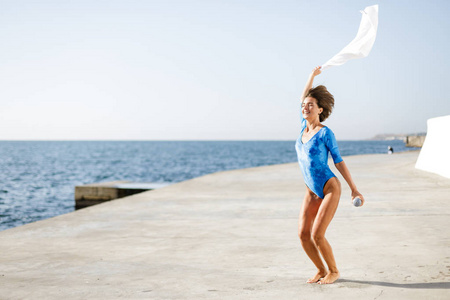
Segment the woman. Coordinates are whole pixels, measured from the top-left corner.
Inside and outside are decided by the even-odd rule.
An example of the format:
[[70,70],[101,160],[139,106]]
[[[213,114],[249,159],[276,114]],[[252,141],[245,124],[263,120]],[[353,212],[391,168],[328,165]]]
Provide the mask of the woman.
[[[321,124],[331,113],[334,103],[334,99],[325,86],[319,86],[312,88],[314,77],[321,73],[321,67],[316,67],[312,72],[308,80],[302,95],[302,111],[301,133],[296,143],[296,148],[299,162],[307,188],[304,200],[301,209],[299,219],[299,236],[303,247],[306,253],[318,269],[317,273],[306,282],[310,283],[329,284],[334,282],[340,277],[333,254],[332,249],[325,237],[325,232],[335,213],[338,205],[341,193],[341,186],[339,181],[328,166],[328,151],[332,155],[335,165],[350,187],[352,199],[359,196],[364,205],[364,197],[359,193],[347,167],[340,154],[333,132],[327,127]],[[321,258],[320,253],[328,266],[327,270]]]

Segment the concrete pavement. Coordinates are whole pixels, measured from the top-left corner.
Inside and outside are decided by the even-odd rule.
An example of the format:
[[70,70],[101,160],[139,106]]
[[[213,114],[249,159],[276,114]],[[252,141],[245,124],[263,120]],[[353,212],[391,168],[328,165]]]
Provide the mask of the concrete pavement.
[[315,273],[314,267],[302,250],[297,233],[298,214],[305,188],[298,165],[294,163],[215,173],[155,190],[112,201],[53,218],[0,232],[0,299],[167,299],[450,299],[450,243],[449,236],[450,180],[413,168],[419,152],[410,152],[391,155],[368,155],[344,157],[359,189],[366,198],[366,206],[359,208],[351,206],[349,189],[342,178],[343,193],[338,210],[327,232],[327,237],[333,247],[342,278],[332,285],[305,284],[306,279]]

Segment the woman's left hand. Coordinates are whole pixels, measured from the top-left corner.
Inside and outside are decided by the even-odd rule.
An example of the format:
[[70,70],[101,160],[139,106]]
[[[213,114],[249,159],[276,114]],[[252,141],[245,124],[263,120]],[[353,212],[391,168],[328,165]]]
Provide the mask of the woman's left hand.
[[365,201],[363,196],[362,195],[362,194],[357,191],[353,191],[351,196],[351,200],[353,204],[353,199],[357,197],[359,197],[361,200],[361,205],[359,206],[363,206]]

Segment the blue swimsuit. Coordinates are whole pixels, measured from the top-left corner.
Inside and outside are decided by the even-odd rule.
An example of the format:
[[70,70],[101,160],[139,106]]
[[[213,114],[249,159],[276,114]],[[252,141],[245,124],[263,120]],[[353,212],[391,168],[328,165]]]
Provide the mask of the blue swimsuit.
[[323,189],[327,181],[332,177],[336,177],[330,169],[328,165],[328,152],[330,152],[334,162],[336,164],[343,161],[340,155],[337,143],[334,135],[330,128],[325,126],[318,131],[308,142],[304,143],[302,141],[302,136],[306,126],[306,120],[301,116],[301,132],[299,137],[296,142],[296,148],[299,164],[302,171],[305,183],[309,189],[315,193],[319,197],[323,199],[324,197]]

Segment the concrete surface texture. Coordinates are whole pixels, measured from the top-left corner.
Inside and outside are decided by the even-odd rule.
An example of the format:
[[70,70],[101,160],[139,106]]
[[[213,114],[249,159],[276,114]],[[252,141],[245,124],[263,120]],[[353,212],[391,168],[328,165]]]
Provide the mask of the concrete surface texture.
[[334,285],[305,284],[306,280],[315,273],[315,268],[303,252],[297,233],[298,215],[305,188],[298,165],[294,163],[216,173],[155,190],[116,200],[43,221],[0,232],[0,299],[212,299],[450,299],[449,211],[450,179],[413,168],[419,152],[388,155],[371,155],[344,157],[360,190],[366,198],[366,204],[361,209],[351,206],[350,191],[341,177],[343,192],[337,213],[327,232],[327,237],[333,247],[341,277]]

